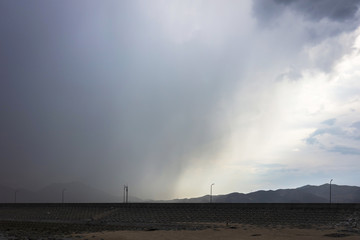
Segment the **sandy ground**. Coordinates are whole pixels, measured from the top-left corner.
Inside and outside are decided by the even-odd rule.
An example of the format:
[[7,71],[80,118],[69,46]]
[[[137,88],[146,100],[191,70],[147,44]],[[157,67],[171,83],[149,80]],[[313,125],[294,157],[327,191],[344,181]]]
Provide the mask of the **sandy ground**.
[[299,240],[308,239],[329,239],[340,238],[350,240],[360,239],[360,235],[347,232],[341,232],[340,229],[308,229],[288,228],[276,227],[272,228],[268,227],[267,228],[252,226],[237,225],[233,228],[219,227],[211,229],[193,231],[191,230],[178,230],[180,231],[173,230],[167,231],[163,230],[149,231],[126,231],[104,232],[99,232],[86,234],[74,235],[72,236],[76,239],[113,240],[132,240],[145,239],[149,240],[153,239],[160,240],[172,239],[177,240],[183,239],[198,240],[213,240],[240,239],[245,240],[278,239],[276,240],[289,239]]

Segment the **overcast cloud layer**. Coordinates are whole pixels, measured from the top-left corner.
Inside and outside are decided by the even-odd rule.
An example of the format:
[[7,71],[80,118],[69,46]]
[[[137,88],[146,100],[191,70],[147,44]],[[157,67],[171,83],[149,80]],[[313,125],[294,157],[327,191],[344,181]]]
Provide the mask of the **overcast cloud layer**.
[[360,129],[360,0],[320,0],[188,1],[19,1],[3,0],[0,6],[0,185],[36,189],[53,182],[81,181],[120,196],[123,184],[128,184],[130,194],[146,199],[158,199],[196,196],[208,194],[210,184],[215,182],[214,193],[245,192],[254,190],[295,187],[307,184],[321,184],[333,179],[336,184],[359,185]]

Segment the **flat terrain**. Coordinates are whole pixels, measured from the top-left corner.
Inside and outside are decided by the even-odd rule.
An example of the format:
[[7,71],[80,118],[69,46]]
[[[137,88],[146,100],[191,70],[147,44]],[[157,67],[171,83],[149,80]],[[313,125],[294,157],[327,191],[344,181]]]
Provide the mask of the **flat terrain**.
[[360,233],[359,229],[340,227],[315,226],[311,227],[303,228],[287,226],[282,226],[264,227],[251,225],[235,224],[229,225],[214,224],[206,226],[207,228],[199,230],[158,230],[153,228],[141,230],[96,231],[86,231],[74,233],[67,233],[60,231],[52,231],[46,228],[29,231],[21,228],[13,229],[9,232],[0,233],[0,240],[11,239],[44,239],[71,240],[76,239],[113,240],[117,239],[122,240],[135,240],[146,239],[150,240],[183,239],[203,240],[228,239],[241,239],[245,240],[268,239],[293,239],[297,240],[304,239],[326,239],[343,238],[347,240],[360,239]]
[[281,227],[281,226],[270,228],[247,225],[231,225],[232,228],[220,226],[203,230],[194,231],[190,230],[181,230],[177,231],[175,230],[167,231],[163,230],[155,231],[112,231],[98,232],[70,236],[75,239],[114,240],[138,240],[142,239],[155,240],[162,240],[171,239],[178,240],[182,239],[197,240],[214,240],[223,239],[221,240],[234,239],[252,240],[263,239],[276,239],[280,240],[285,239],[303,240],[310,239],[326,239],[343,238],[347,240],[351,240],[360,239],[360,234],[347,232],[340,228],[336,229],[313,228],[303,229],[287,227]]
[[0,240],[7,239],[125,239],[290,239],[327,239],[343,237],[347,239],[360,239],[360,204],[220,204],[160,204],[138,203],[136,204],[0,204]]
[[80,239],[113,240],[117,239],[124,240],[156,239],[160,240],[171,239],[177,240],[184,239],[202,240],[233,239],[254,240],[259,239],[293,239],[297,240],[304,239],[330,239],[342,237],[347,240],[352,240],[359,239],[360,235],[349,233],[338,232],[337,230],[298,229],[293,229],[287,228],[273,229],[254,227],[250,227],[245,229],[242,228],[238,229],[210,229],[195,231],[184,230],[178,231],[163,231],[165,230],[148,232],[144,231],[126,231],[104,232],[98,232],[71,236],[74,238]]

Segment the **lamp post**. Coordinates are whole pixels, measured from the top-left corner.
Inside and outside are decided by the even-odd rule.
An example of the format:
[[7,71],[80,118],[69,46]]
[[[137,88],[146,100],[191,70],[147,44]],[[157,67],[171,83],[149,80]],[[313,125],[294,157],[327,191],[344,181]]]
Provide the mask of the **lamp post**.
[[331,184],[333,180],[332,178],[330,181],[330,205],[332,201],[332,193]]
[[124,203],[128,203],[128,185],[124,185],[124,190],[123,201]]
[[62,191],[62,203],[64,203],[64,192],[66,191],[65,187]]
[[216,184],[212,183],[210,187],[210,203],[212,203],[212,186]]
[[128,184],[126,187],[126,203],[128,203]]

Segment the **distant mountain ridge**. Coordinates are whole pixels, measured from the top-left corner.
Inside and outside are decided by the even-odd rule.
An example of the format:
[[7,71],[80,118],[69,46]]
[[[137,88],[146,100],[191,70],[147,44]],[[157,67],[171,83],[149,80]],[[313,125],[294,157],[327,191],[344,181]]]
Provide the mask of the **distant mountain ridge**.
[[[70,183],[55,183],[47,186],[38,191],[30,191],[26,189],[14,189],[0,185],[0,203],[13,203],[15,200],[15,191],[17,203],[58,203],[62,202],[62,192],[64,188],[64,202],[69,203],[119,203],[123,202],[123,197],[121,191],[117,197],[103,191],[89,186],[80,182],[72,182]],[[236,192],[223,195],[213,195],[213,202],[216,203],[328,203],[330,196],[330,187],[328,183],[320,186],[314,186],[308,185],[293,189],[261,190],[245,194]],[[332,184],[332,203],[360,203],[360,187],[356,186],[349,186]],[[209,202],[209,195],[195,198],[176,199],[163,201],[162,200],[154,201],[144,201],[135,197],[129,196],[129,202],[157,202],[180,203],[205,203]]]
[[[94,203],[99,202],[103,203],[110,202],[122,202],[123,198],[122,193],[119,192],[119,196],[115,196],[107,193],[101,190],[91,187],[81,182],[71,182],[69,183],[54,183],[47,186],[37,191],[30,191],[26,189],[12,189],[4,186],[0,186],[0,203],[11,203],[15,202],[15,193],[16,191],[16,202],[21,203],[58,203],[62,202],[62,193],[64,189],[64,202],[73,203]],[[129,202],[136,202],[141,201],[140,199],[130,196],[129,197]]]
[[[323,184],[325,185],[315,186],[308,185],[293,189],[286,189],[270,190],[266,191],[262,190],[245,194],[236,192],[224,195],[214,195],[212,199],[214,203],[328,203],[330,199],[330,188],[329,184]],[[360,203],[360,187],[354,186],[338,185],[332,184],[332,203]],[[209,202],[210,196],[208,195],[196,198],[176,199],[164,202],[185,203],[204,203]]]

